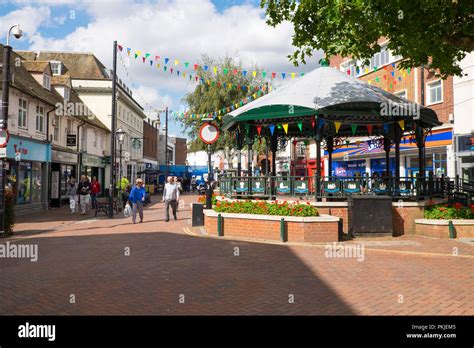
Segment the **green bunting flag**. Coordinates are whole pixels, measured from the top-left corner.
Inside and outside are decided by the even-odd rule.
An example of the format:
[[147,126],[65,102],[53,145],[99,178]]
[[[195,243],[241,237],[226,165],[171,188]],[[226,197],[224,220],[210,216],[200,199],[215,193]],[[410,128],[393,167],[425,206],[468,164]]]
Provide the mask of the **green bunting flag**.
[[301,132],[302,132],[303,123],[302,122],[298,122],[297,125]]
[[351,126],[353,136],[354,135],[355,135],[357,128],[357,124],[352,124]]

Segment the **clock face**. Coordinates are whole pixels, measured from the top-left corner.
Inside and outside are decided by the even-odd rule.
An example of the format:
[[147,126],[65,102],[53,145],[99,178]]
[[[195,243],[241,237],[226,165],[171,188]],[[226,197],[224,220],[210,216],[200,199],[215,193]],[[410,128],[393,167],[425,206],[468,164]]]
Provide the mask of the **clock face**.
[[200,130],[200,137],[203,142],[207,144],[211,144],[218,140],[219,134],[219,132],[216,126],[210,123],[204,123]]

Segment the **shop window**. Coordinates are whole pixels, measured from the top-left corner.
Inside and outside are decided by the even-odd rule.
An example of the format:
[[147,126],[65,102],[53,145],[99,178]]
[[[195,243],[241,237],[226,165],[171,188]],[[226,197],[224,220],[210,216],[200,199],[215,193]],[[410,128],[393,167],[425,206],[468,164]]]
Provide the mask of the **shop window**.
[[34,203],[40,203],[42,200],[42,164],[38,162],[33,162],[32,167],[32,173],[31,198],[31,202]]
[[18,183],[18,196],[17,201],[18,205],[22,205],[31,203],[31,162],[20,162],[19,166]]
[[44,108],[40,106],[37,106],[36,109],[36,131],[43,133],[44,131]]
[[427,104],[429,105],[442,102],[443,101],[442,90],[442,80],[438,80],[433,82],[427,83],[428,96],[428,100]]
[[25,128],[27,128],[27,121],[28,117],[27,110],[27,101],[23,99],[19,99],[19,103],[18,122],[18,127]]

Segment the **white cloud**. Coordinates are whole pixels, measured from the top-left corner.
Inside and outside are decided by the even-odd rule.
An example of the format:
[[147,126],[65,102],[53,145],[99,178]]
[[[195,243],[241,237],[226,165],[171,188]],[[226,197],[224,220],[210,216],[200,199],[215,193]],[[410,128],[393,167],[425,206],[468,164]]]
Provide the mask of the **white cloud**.
[[[139,89],[133,92],[139,102],[143,104],[136,95],[140,94],[158,109],[167,105],[175,109],[182,108],[179,98],[186,93],[193,90],[196,85],[187,79],[179,78],[149,65],[133,58],[133,52],[137,50],[154,55],[171,58],[170,64],[175,59],[191,62],[187,73],[192,70],[192,64],[199,61],[202,53],[217,59],[227,55],[239,57],[245,67],[250,67],[255,63],[269,72],[273,71],[277,72],[308,71],[316,67],[318,58],[314,58],[307,66],[294,67],[288,60],[287,56],[294,51],[291,42],[294,28],[287,22],[275,28],[266,25],[263,9],[246,4],[234,6],[219,13],[211,0],[147,0],[140,2],[120,0],[121,1],[86,1],[87,6],[83,6],[91,19],[87,26],[77,28],[62,39],[44,37],[34,29],[35,34],[30,38],[31,49],[40,50],[79,51],[93,52],[106,66],[112,67],[112,44],[115,39],[125,46],[122,55],[126,57],[126,46],[133,48],[129,70],[134,84],[139,85]],[[118,72],[123,81],[131,87],[132,82],[127,76],[118,59]],[[76,4],[75,9],[83,7]],[[181,66],[180,71],[186,70]]]
[[2,23],[2,30],[0,33],[0,38],[3,39],[6,35],[4,28],[9,28],[14,25],[20,24],[20,27],[23,31],[25,38],[21,38],[23,39],[36,35],[40,26],[50,21],[51,13],[50,9],[47,7],[35,7],[27,6],[22,8],[12,11],[5,15],[0,18],[0,23]]

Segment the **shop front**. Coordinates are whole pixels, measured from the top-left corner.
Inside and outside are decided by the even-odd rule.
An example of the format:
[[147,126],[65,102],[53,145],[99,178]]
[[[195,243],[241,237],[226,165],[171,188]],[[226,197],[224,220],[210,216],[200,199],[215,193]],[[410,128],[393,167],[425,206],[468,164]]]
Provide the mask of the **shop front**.
[[66,151],[58,149],[52,149],[51,170],[51,206],[55,207],[59,207],[62,202],[67,202],[67,185],[70,178],[75,178],[77,181],[77,172],[78,156],[76,152]]
[[48,205],[47,182],[48,184],[48,170],[47,166],[50,161],[51,150],[50,145],[44,142],[12,135],[7,146],[6,179],[6,184],[13,191],[15,206],[15,213],[18,214],[47,209]]
[[467,181],[474,181],[474,134],[470,134],[466,135],[457,135],[457,155],[456,172],[462,180]]
[[93,177],[96,177],[101,186],[101,192],[100,196],[104,194],[105,182],[105,158],[98,156],[85,153],[81,153],[81,175],[86,175],[91,181]]

